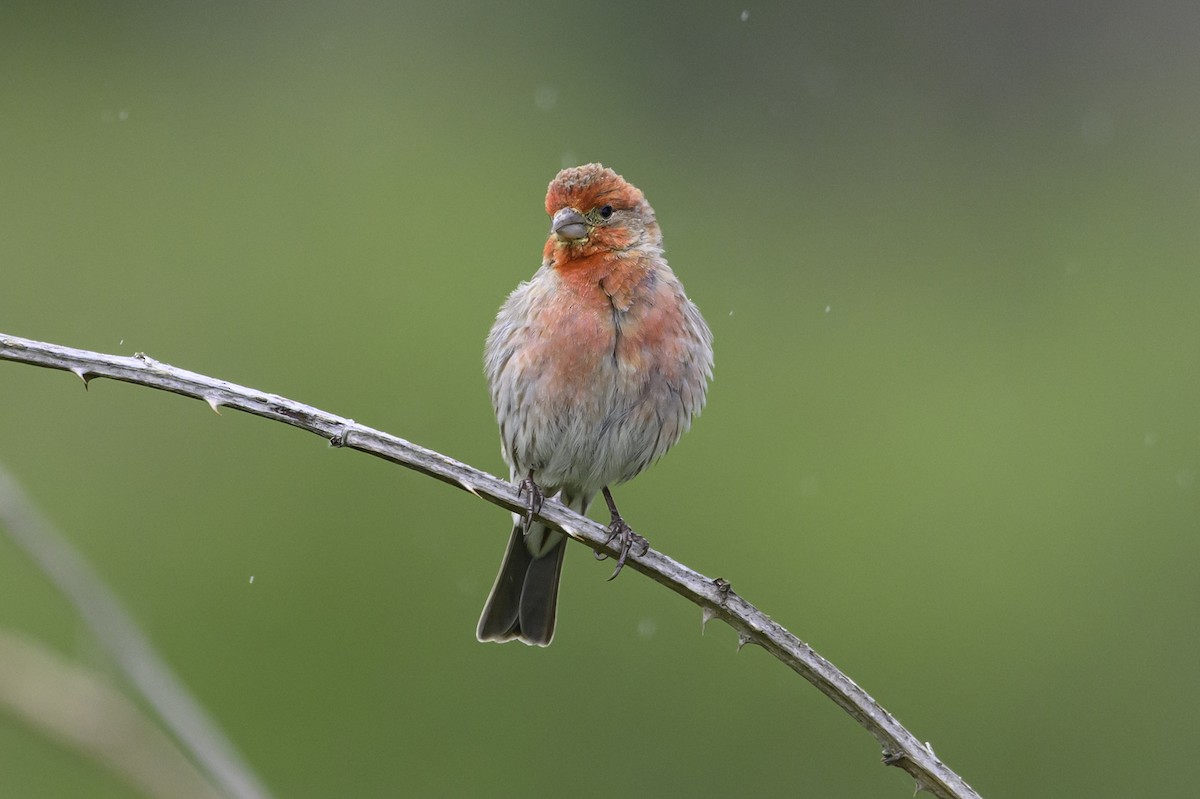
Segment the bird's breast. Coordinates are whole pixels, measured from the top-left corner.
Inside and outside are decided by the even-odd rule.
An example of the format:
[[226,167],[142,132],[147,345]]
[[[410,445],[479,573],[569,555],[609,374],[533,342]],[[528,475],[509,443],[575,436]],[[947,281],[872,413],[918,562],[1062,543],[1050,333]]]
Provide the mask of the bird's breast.
[[615,360],[618,338],[618,323],[614,320],[612,306],[601,296],[582,298],[563,295],[559,302],[548,303],[531,321],[531,331],[534,343],[530,349],[531,367],[539,373],[543,391],[561,403],[578,404],[593,398],[598,389],[615,377],[618,371]]

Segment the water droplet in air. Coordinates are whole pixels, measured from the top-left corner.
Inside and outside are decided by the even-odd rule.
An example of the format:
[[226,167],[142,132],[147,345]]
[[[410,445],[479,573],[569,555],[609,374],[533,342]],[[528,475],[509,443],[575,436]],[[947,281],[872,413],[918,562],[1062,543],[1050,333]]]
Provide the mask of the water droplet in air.
[[641,620],[638,624],[637,630],[640,637],[644,639],[648,639],[653,638],[657,630],[657,623],[652,619],[647,618]]
[[558,97],[558,92],[555,87],[543,85],[537,88],[534,95],[534,101],[537,108],[543,111],[550,111],[555,107]]

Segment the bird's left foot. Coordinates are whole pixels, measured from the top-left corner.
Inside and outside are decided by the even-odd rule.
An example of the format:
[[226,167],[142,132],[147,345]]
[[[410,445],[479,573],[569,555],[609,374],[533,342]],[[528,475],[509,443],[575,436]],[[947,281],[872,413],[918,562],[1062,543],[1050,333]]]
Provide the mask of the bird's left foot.
[[[638,556],[645,555],[649,549],[648,540],[634,531],[623,519],[619,514],[614,513],[610,524],[608,528],[609,536],[604,542],[606,546],[617,540],[618,559],[613,574],[607,579],[610,581],[618,576],[622,569],[630,552],[636,547]],[[597,560],[604,560],[610,556],[606,553],[596,551],[595,556]]]

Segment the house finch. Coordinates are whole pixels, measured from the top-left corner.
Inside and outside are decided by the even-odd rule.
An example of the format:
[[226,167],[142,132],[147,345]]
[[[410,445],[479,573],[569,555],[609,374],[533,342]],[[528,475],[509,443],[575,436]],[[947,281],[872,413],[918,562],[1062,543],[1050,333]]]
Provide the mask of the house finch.
[[478,624],[478,640],[548,645],[554,634],[558,588],[567,538],[533,519],[544,497],[557,495],[566,506],[585,514],[596,492],[603,492],[611,514],[610,541],[618,541],[617,575],[632,545],[646,545],[621,518],[608,488],[635,477],[672,447],[702,408],[712,370],[711,332],[663,257],[661,230],[642,192],[599,163],[562,170],[549,185],[545,208],[553,220],[540,269],[507,298],[487,339],[483,362],[500,431],[503,456],[528,503],[528,513],[514,516],[514,526],[502,564]]

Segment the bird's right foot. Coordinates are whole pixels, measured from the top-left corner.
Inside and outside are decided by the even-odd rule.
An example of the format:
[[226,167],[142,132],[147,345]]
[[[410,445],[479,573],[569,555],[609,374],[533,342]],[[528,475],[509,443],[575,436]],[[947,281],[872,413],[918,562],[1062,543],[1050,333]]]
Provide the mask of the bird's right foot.
[[540,512],[544,502],[544,494],[533,478],[534,471],[531,469],[526,477],[517,483],[517,494],[519,498],[527,494],[526,505],[526,511],[524,519],[524,533],[528,534],[534,516]]

